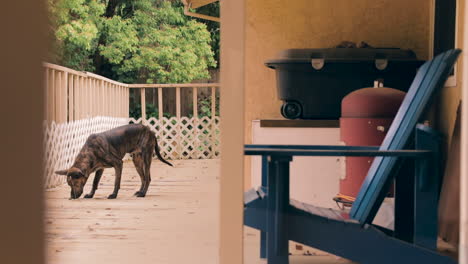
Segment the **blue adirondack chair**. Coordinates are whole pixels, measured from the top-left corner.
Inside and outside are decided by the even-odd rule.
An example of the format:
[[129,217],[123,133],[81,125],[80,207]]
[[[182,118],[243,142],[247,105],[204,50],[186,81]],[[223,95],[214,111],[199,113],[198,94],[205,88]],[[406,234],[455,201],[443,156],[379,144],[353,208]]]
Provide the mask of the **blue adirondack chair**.
[[[261,230],[261,256],[267,258],[269,264],[288,264],[288,241],[291,240],[361,263],[456,263],[456,261],[437,252],[437,211],[441,177],[438,154],[440,136],[432,129],[418,123],[434,94],[443,87],[461,51],[457,50],[450,50],[425,63],[419,70],[381,146],[377,147],[347,146],[313,146],[245,145],[245,155],[261,155],[263,160],[262,177],[262,187],[246,192],[245,197],[244,225]],[[289,199],[289,164],[294,156],[376,156],[372,164],[349,214],[334,209],[322,208]],[[396,185],[395,208],[395,226],[393,231],[371,224],[393,180]]]

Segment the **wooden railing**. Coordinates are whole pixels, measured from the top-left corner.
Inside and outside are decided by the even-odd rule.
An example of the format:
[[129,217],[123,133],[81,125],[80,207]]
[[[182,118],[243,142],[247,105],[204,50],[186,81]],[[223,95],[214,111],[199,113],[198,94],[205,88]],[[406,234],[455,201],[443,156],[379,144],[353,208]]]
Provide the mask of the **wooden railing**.
[[45,104],[44,114],[48,122],[62,123],[97,116],[124,117],[129,117],[129,91],[128,84],[121,83],[89,72],[80,72],[58,65],[47,63],[43,63],[44,70]]
[[142,119],[147,120],[146,111],[146,89],[157,89],[158,97],[158,119],[162,119],[163,115],[163,95],[163,89],[167,88],[171,89],[175,89],[176,95],[176,111],[175,115],[177,118],[181,118],[181,88],[192,88],[192,112],[194,118],[198,118],[198,88],[210,88],[211,97],[211,116],[213,119],[216,115],[216,91],[219,87],[219,83],[194,83],[190,84],[131,84],[127,86],[130,88],[140,88],[140,97],[142,113]]
[[129,118],[129,113],[130,89],[139,89],[141,105],[141,116],[143,120],[147,120],[145,89],[157,89],[158,97],[158,119],[162,119],[163,115],[164,96],[163,89],[175,89],[176,95],[176,109],[175,116],[181,119],[181,88],[192,88],[192,112],[194,118],[198,118],[198,88],[209,88],[211,91],[211,117],[216,116],[216,90],[220,87],[218,83],[171,84],[128,84],[122,83],[88,72],[80,72],[58,65],[47,63],[43,63],[44,68],[45,104],[45,111],[46,120],[61,123],[97,116],[125,117]]
[[[194,159],[215,158],[219,157],[219,127],[220,119],[217,113],[219,83],[173,84],[128,84],[117,82],[89,72],[80,72],[57,65],[44,63],[45,111],[46,121],[45,146],[47,159],[44,167],[48,169],[46,174],[53,178],[49,184],[54,186],[53,171],[69,164],[89,134],[95,133],[128,123],[143,123],[152,129],[158,138],[162,155],[166,158],[173,159]],[[140,101],[141,117],[129,118],[130,100],[136,98]],[[158,114],[154,117],[154,112],[146,114],[146,103],[151,100]],[[203,101],[203,107],[198,103]],[[134,104],[135,109],[140,106]]]
[[[215,158],[219,156],[219,116],[216,115],[217,111],[217,91],[219,88],[219,83],[194,83],[192,84],[133,84],[129,85],[129,89],[139,89],[140,103],[142,111],[140,120],[130,119],[135,123],[142,123],[152,128],[161,140],[162,150],[166,157],[173,159],[194,158]],[[146,111],[146,89],[157,89],[157,117],[148,118]],[[175,88],[175,116],[164,117],[164,92]],[[199,113],[199,105],[198,103],[199,89],[209,89],[210,107],[209,115]],[[182,107],[181,103],[182,89],[192,89],[191,94],[192,108],[190,113],[182,114]]]

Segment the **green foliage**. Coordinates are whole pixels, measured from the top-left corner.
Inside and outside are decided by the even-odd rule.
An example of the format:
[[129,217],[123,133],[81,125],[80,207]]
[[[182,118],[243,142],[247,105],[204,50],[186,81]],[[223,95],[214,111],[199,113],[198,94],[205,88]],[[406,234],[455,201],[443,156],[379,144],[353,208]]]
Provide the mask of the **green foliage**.
[[131,20],[123,18],[119,16],[114,16],[103,21],[103,25],[102,32],[106,37],[106,45],[102,44],[98,47],[101,55],[107,59],[112,65],[117,65],[123,62],[127,54],[135,52],[138,50],[138,44],[137,31],[134,25]]
[[[207,28],[211,35],[211,40],[210,45],[215,54],[214,56],[216,61],[219,62],[220,54],[219,52],[220,48],[220,23],[213,21],[206,20],[200,19],[196,20],[207,25]],[[220,2],[219,1],[203,6],[195,10],[198,13],[203,14],[214,17],[220,17]]]
[[[201,117],[206,116],[211,117],[212,115],[211,104],[211,97],[208,97],[204,98],[199,98],[198,100],[199,116]],[[215,107],[216,111],[215,115],[218,116],[219,116],[219,95],[216,95],[216,105]]]
[[[157,118],[155,119],[159,118],[159,112],[157,106],[151,103],[147,103],[146,106],[146,115],[148,119],[152,117]],[[130,110],[130,117],[137,119],[141,117],[142,117],[141,112],[141,104],[137,104],[132,108]],[[172,114],[168,113],[163,113],[163,116],[167,118],[170,118]]]
[[85,0],[48,0],[51,16],[50,27],[55,40],[53,50],[55,60],[62,65],[81,70],[93,70],[92,60],[92,56],[98,41],[100,26],[100,17],[104,12],[105,5],[101,1]]
[[186,83],[196,79],[209,78],[208,68],[216,67],[215,54],[212,49],[213,45],[212,34],[204,23],[199,22],[184,15],[180,1],[147,0],[49,0],[52,34],[54,38],[53,57],[53,62],[79,70],[93,71],[98,74],[127,83]]

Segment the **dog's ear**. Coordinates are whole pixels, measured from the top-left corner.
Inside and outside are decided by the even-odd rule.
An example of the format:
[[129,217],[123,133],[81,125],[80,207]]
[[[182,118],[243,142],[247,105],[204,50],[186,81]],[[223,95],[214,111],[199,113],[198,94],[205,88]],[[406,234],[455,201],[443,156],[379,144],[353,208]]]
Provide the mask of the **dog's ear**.
[[69,170],[58,170],[60,171],[55,171],[56,174],[61,175],[67,175],[68,171]]

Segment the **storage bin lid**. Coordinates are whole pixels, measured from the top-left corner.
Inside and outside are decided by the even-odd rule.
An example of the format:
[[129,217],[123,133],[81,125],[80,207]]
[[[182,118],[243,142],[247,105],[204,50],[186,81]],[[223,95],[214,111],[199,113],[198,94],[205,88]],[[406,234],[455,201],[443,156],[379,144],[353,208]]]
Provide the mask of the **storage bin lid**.
[[387,61],[417,61],[415,53],[411,50],[405,50],[397,48],[328,48],[324,49],[287,49],[280,52],[275,59],[267,60],[264,65],[271,67],[277,64],[290,64],[311,63],[316,69],[321,67],[324,63],[333,62],[375,62],[377,67],[381,66],[385,69]]

